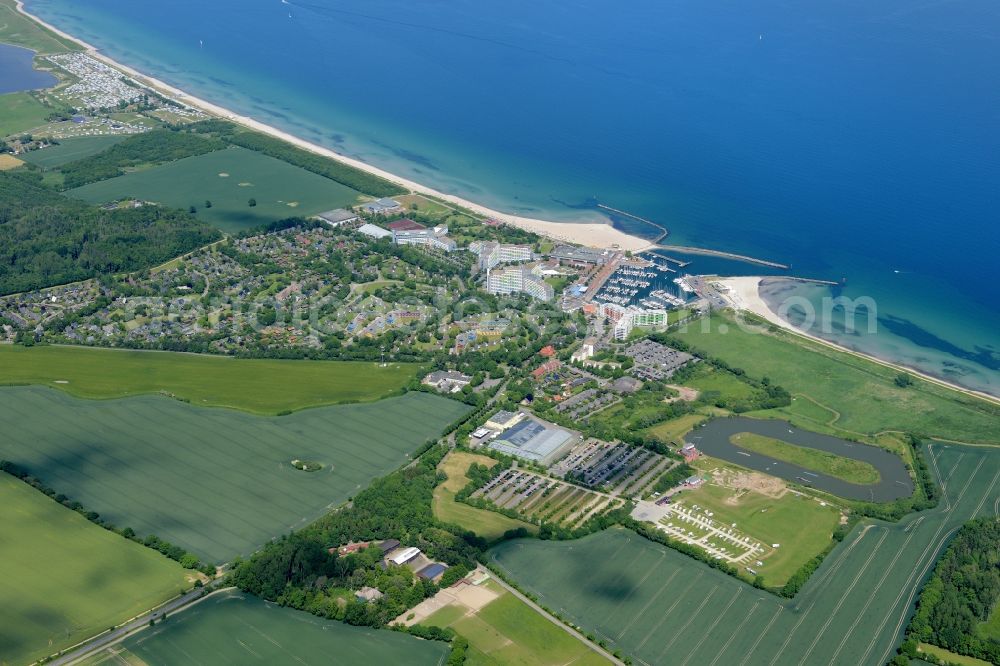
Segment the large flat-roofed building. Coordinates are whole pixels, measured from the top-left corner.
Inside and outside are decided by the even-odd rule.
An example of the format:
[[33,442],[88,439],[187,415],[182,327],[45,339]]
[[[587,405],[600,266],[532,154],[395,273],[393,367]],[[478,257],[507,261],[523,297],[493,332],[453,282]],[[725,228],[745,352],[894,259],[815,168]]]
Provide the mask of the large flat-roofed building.
[[457,249],[457,243],[447,236],[448,226],[438,226],[429,228],[408,218],[404,218],[393,222],[387,225],[392,232],[394,242],[398,245],[418,245],[449,252]]
[[469,250],[478,256],[479,266],[482,270],[489,270],[502,263],[514,263],[531,261],[534,257],[531,245],[504,244],[491,241],[477,241],[469,244]]
[[585,264],[602,265],[612,260],[615,256],[615,252],[605,249],[598,249],[565,245],[558,245],[547,255],[550,257],[566,263],[577,264]]
[[505,431],[488,445],[493,450],[544,465],[549,465],[559,458],[573,442],[573,435],[569,431],[531,419],[527,419]]
[[408,547],[388,558],[391,563],[401,566],[407,564],[421,555],[420,549],[413,547]]
[[511,427],[524,419],[526,415],[522,412],[516,412],[501,410],[496,413],[486,421],[485,426],[491,429],[501,431]]
[[508,266],[510,267],[492,269],[487,273],[486,288],[487,293],[503,295],[515,293],[525,293],[539,300],[548,301],[554,299],[554,290],[535,270],[522,266]]
[[359,216],[355,213],[346,209],[341,208],[319,213],[317,217],[331,226],[335,227],[359,220]]
[[377,239],[387,238],[393,236],[393,233],[381,227],[371,224],[365,224],[357,228],[358,233]]
[[367,212],[375,214],[387,214],[397,212],[403,209],[402,205],[397,201],[391,198],[382,198],[375,201],[364,204],[363,207]]

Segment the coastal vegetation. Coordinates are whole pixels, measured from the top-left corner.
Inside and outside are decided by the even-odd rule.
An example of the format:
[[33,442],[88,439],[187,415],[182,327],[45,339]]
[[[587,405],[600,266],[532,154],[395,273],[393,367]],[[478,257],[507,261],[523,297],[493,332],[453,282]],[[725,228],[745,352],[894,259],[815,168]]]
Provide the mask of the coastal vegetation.
[[741,448],[832,476],[854,484],[865,485],[877,483],[881,477],[875,467],[863,461],[841,456],[828,452],[792,444],[773,438],[751,433],[738,433],[729,438],[733,443]]
[[670,335],[676,344],[713,356],[749,374],[760,377],[766,376],[789,391],[794,399],[789,405],[774,411],[805,428],[851,436],[871,436],[890,430],[909,432],[919,436],[979,444],[1000,445],[1000,435],[996,427],[1000,406],[915,378],[907,388],[896,386],[897,371],[763,324],[754,333],[743,330],[726,314],[713,314],[707,326],[693,325]]
[[0,43],[12,44],[33,50],[40,54],[63,53],[69,51],[80,50],[80,46],[52,32],[18,11],[16,0],[0,0]]
[[0,576],[5,582],[0,588],[0,652],[5,663],[27,664],[59,651],[138,614],[174,596],[192,584],[191,576],[180,565],[149,549],[91,523],[84,517],[10,475],[0,472],[0,522],[3,526],[3,537],[0,541]]
[[957,533],[940,559],[919,597],[916,613],[910,622],[901,652],[908,657],[917,658],[917,643],[939,646],[954,653],[984,660],[991,663],[1000,663],[1000,634],[996,630],[995,614],[1000,600],[1000,521],[995,517],[983,517],[967,522]]
[[[418,392],[371,403],[317,408],[281,417],[263,418],[229,410],[200,408],[154,395],[106,401],[81,400],[43,387],[1,388],[0,419],[5,425],[5,436],[0,442],[0,457],[16,464],[57,492],[71,498],[119,529],[130,528],[141,540],[152,535],[214,564],[248,553],[292,527],[302,527],[344,501],[373,479],[405,463],[422,442],[468,411],[462,403]],[[289,461],[297,458],[323,463],[324,469],[307,475],[295,469]]]
[[80,280],[106,274],[147,268],[218,239],[218,232],[180,211],[156,207],[105,210],[63,197],[41,183],[38,174],[19,170],[0,172],[0,295]]
[[81,398],[107,399],[154,393],[168,396],[199,406],[224,407],[262,415],[277,415],[308,408],[345,403],[374,401],[399,392],[421,369],[420,365],[403,363],[381,364],[356,361],[296,361],[272,359],[233,359],[218,356],[120,350],[64,346],[36,346],[0,346],[0,385],[38,384],[55,388]]

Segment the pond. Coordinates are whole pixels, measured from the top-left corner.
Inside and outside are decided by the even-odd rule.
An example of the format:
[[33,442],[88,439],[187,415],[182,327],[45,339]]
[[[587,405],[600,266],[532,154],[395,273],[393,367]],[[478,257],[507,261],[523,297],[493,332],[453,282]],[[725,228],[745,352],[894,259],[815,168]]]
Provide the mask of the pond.
[[54,86],[59,80],[49,72],[37,70],[33,67],[34,52],[24,48],[0,43],[0,94],[47,88]]
[[[899,456],[880,448],[800,429],[785,421],[752,419],[744,417],[715,419],[689,433],[687,439],[705,454],[802,485],[812,487],[846,499],[879,502],[888,502],[912,495],[913,483],[905,464]],[[815,449],[868,463],[880,473],[880,479],[877,483],[862,485],[848,482],[836,477],[817,472],[752,451],[746,450],[732,443],[731,437],[744,431],[779,440],[798,446]]]

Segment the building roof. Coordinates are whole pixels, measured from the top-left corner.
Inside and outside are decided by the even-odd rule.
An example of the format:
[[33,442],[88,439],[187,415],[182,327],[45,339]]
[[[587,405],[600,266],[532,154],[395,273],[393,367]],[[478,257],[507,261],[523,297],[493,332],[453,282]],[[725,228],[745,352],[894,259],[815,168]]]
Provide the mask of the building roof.
[[509,429],[490,444],[490,448],[511,455],[540,462],[544,461],[555,453],[572,438],[572,433],[557,427],[549,426],[534,420],[528,419]]
[[366,223],[357,229],[358,232],[376,238],[383,238],[392,236],[392,232],[372,224]]
[[520,413],[511,411],[501,410],[496,413],[487,420],[500,425],[505,425],[518,418]]
[[409,218],[404,218],[388,223],[387,226],[391,231],[413,231],[426,229],[426,226],[419,223]]
[[400,546],[400,542],[395,539],[388,539],[379,543],[379,548],[383,553],[387,553],[392,551]]
[[547,345],[540,350],[539,353],[542,356],[548,358],[555,356],[556,352],[555,348],[551,345]]
[[408,547],[388,559],[396,565],[402,565],[414,559],[421,554],[420,549],[415,547]]
[[423,379],[425,383],[437,384],[443,381],[470,383],[472,378],[456,370],[450,370],[446,371],[436,371],[429,374]]
[[426,580],[432,580],[443,574],[447,567],[446,565],[439,563],[433,563],[416,572],[418,576]]
[[355,597],[360,600],[369,602],[378,600],[384,596],[382,592],[375,588],[366,586],[360,589],[355,592]]
[[318,214],[318,217],[332,225],[337,225],[346,222],[358,219],[358,215],[352,211],[346,209],[340,208],[324,212]]

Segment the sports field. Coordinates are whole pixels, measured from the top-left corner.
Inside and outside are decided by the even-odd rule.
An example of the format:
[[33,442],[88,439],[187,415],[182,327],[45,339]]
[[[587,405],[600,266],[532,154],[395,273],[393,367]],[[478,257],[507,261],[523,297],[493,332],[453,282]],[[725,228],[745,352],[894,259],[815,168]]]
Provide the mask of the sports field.
[[40,492],[10,475],[0,473],[0,613],[0,664],[27,664],[74,644],[163,602],[192,584],[186,580],[190,573],[162,555],[93,524],[77,513],[60,505]]
[[[156,395],[106,401],[81,400],[45,387],[0,388],[0,423],[4,424],[0,456],[19,464],[57,490],[97,512],[119,527],[132,527],[139,535],[155,534],[216,563],[251,552],[271,538],[305,525],[381,476],[405,463],[409,454],[469,409],[464,404],[424,393],[413,393],[373,403],[317,408],[282,417],[259,417],[229,410],[196,407]],[[317,472],[298,471],[290,463],[295,459],[321,462],[324,468]]]
[[22,156],[26,161],[43,168],[49,168],[59,166],[98,153],[127,138],[125,135],[112,135],[108,136],[95,136],[61,139],[59,144],[40,150],[31,151]]
[[419,622],[426,626],[450,627],[469,641],[470,646],[466,661],[467,666],[481,666],[501,664],[518,664],[524,666],[559,666],[566,665],[583,666],[609,663],[582,642],[551,622],[494,581],[486,581],[475,592],[484,596],[494,594],[495,598],[484,605],[475,608],[464,605],[458,601],[445,607]]
[[439,469],[449,477],[434,490],[433,509],[436,518],[474,532],[478,535],[492,541],[502,536],[506,531],[523,527],[534,533],[537,529],[529,523],[513,519],[495,512],[476,508],[463,503],[456,502],[454,498],[456,493],[468,484],[469,480],[465,473],[473,463],[492,467],[497,461],[486,456],[453,450],[440,462]]
[[[357,204],[359,192],[329,179],[260,153],[237,147],[188,158],[87,185],[68,191],[66,195],[94,203],[102,203],[126,197],[133,197],[184,209],[195,205],[199,218],[226,231],[234,232],[273,221],[298,216],[308,216],[327,210]],[[212,208],[205,208],[205,200],[212,202]],[[257,203],[252,208],[248,202],[253,198]]]
[[[691,345],[744,370],[751,376],[768,377],[788,390],[795,398],[791,406],[760,415],[779,414],[815,431],[820,425],[838,428],[854,434],[871,435],[888,430],[911,432],[923,436],[983,444],[1000,444],[1000,429],[996,427],[1000,409],[985,402],[918,379],[908,389],[895,386],[897,371],[783,332],[758,334],[742,331],[723,315],[714,315],[707,333],[699,322],[673,335]],[[725,333],[720,332],[719,324],[728,324]]]
[[217,593],[150,629],[145,629],[117,646],[105,650],[85,663],[89,666],[115,666],[122,664],[157,666],[182,666],[226,664],[280,664],[350,666],[357,664],[410,664],[431,666],[445,663],[450,647],[445,642],[421,640],[398,632],[351,626],[344,623],[322,619],[304,612],[278,606],[234,590]]
[[422,369],[420,365],[392,363],[383,368],[378,363],[343,361],[311,361],[264,359],[236,359],[213,355],[115,350],[81,347],[0,345],[0,385],[42,384],[85,398],[114,398],[156,393],[173,396],[201,406],[221,406],[266,415],[318,406],[376,400],[398,391]]
[[745,584],[678,553],[619,528],[574,541],[507,541],[490,551],[490,558],[545,604],[636,658],[637,663],[686,665],[885,664],[901,637],[918,589],[946,541],[969,517],[996,513],[1000,507],[1000,451],[980,448],[936,445],[926,454],[935,474],[946,481],[943,501],[936,509],[909,516],[898,524],[876,523],[857,527],[828,557],[794,600],[783,600]]

